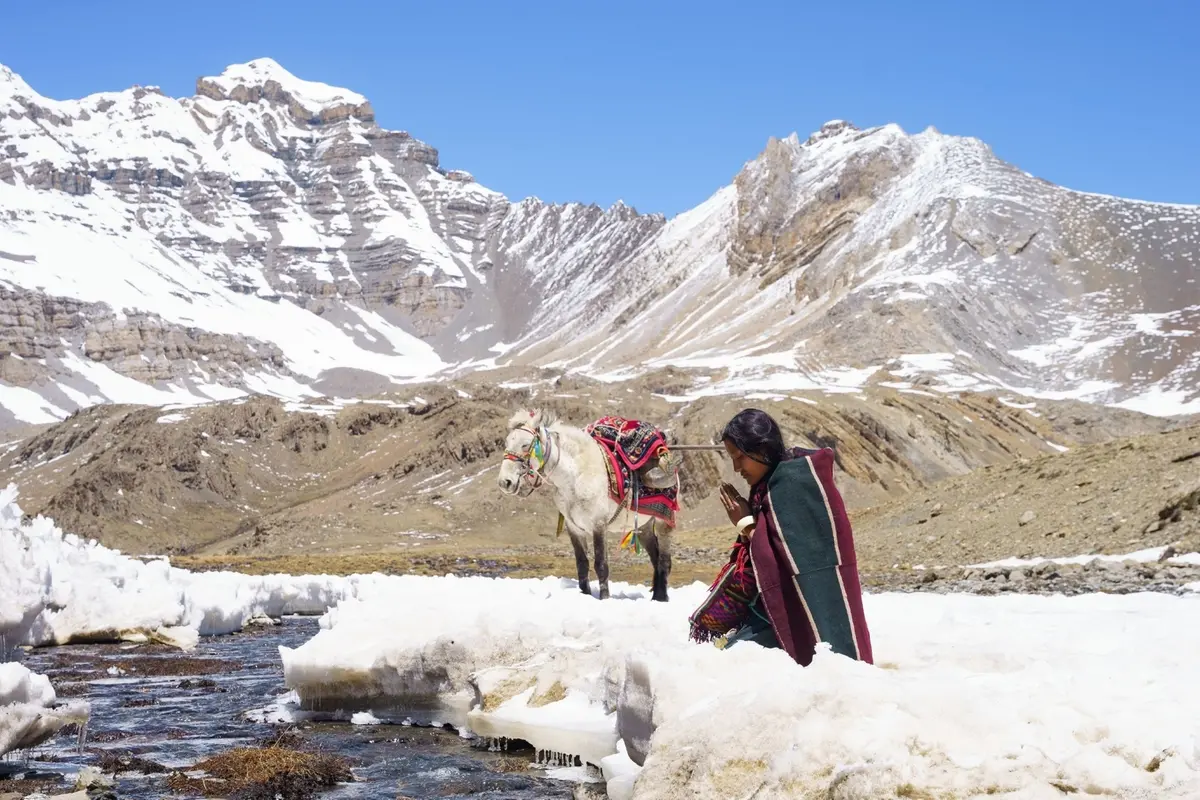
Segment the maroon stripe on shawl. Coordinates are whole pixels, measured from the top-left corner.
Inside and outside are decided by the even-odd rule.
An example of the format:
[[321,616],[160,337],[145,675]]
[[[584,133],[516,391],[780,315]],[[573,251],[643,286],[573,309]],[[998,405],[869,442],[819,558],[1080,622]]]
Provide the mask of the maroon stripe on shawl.
[[845,598],[853,625],[860,660],[873,664],[873,653],[865,613],[852,527],[843,499],[836,486],[834,469],[836,460],[834,451],[829,448],[824,448],[808,454],[818,479],[823,488],[833,519],[838,550],[840,555],[838,570],[841,576]]

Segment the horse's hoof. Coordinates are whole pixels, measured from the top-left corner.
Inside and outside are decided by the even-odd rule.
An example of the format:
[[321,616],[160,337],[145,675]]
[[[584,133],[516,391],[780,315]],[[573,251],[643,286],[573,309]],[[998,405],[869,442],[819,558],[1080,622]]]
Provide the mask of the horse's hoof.
[[603,600],[605,599],[609,599],[610,595],[609,589],[606,587],[600,589],[599,594],[599,599]]
[[666,593],[655,593],[651,596],[653,601],[662,602],[668,602],[668,597]]

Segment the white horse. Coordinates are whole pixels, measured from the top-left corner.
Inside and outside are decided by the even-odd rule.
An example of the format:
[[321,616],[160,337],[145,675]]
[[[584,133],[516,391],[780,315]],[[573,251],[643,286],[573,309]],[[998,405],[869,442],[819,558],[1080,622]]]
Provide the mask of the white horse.
[[[504,459],[499,472],[499,487],[508,495],[526,498],[544,483],[551,488],[555,505],[562,516],[574,549],[580,590],[590,595],[587,539],[592,539],[600,599],[609,598],[609,575],[607,537],[610,530],[621,529],[628,506],[616,503],[610,498],[605,455],[600,444],[582,429],[562,423],[549,411],[523,409],[510,418]],[[671,569],[671,528],[658,518],[645,516],[635,535],[649,556],[653,569],[652,599],[664,602],[668,600],[668,581]]]

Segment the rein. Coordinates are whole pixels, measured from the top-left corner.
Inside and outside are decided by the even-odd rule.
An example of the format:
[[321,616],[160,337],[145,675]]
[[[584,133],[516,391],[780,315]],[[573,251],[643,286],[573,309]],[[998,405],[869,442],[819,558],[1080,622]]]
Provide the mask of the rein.
[[549,483],[549,479],[543,472],[550,458],[552,437],[548,429],[544,426],[538,429],[522,426],[517,429],[531,433],[532,439],[524,454],[515,453],[506,449],[503,456],[505,460],[516,462],[522,471],[520,477],[521,482],[532,477],[534,491],[544,482]]

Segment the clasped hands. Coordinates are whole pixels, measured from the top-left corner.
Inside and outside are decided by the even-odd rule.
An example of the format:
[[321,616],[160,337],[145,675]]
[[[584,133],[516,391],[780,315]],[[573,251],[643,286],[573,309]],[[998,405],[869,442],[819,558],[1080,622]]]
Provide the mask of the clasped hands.
[[728,483],[722,483],[720,489],[720,497],[731,523],[738,529],[740,534],[748,538],[754,533],[754,520],[750,510],[749,504],[739,493],[735,487]]

